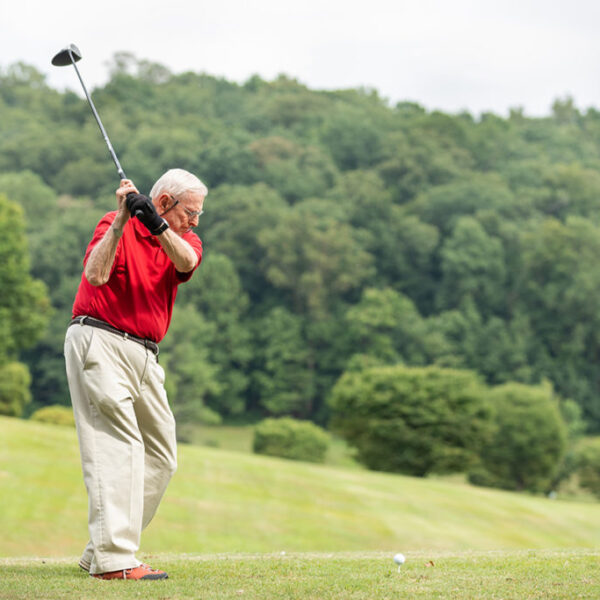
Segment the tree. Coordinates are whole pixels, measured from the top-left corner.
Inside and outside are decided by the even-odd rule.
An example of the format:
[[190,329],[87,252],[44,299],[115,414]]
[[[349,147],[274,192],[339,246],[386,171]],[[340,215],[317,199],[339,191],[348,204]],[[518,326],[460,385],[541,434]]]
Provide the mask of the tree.
[[48,221],[49,215],[58,208],[57,193],[45,183],[38,175],[31,171],[20,171],[0,174],[0,188],[10,194],[11,201],[21,206],[24,214],[24,220],[27,233],[37,233]]
[[597,268],[597,258],[600,253],[600,231],[594,224],[579,217],[569,217],[565,224],[553,219],[547,219],[522,235],[522,267],[518,289],[521,311],[528,315],[535,346],[533,366],[539,375],[550,379],[561,396],[573,398],[582,408],[585,419],[594,431],[600,430],[600,405],[598,393],[600,345],[600,308],[596,300],[600,292],[600,274]]
[[346,297],[359,289],[374,273],[372,257],[362,247],[356,231],[348,225],[330,218],[320,218],[310,203],[299,203],[287,212],[275,228],[261,231],[258,240],[264,252],[262,267],[268,281],[275,287],[289,294],[294,312],[301,314],[310,314],[317,318],[323,318],[331,307],[333,298]]
[[357,232],[363,246],[373,257],[377,272],[377,284],[383,287],[389,286],[405,293],[419,305],[430,309],[431,297],[437,284],[434,280],[434,254],[439,242],[439,233],[436,227],[426,224],[393,203],[392,195],[379,175],[374,171],[357,170],[343,173],[327,194],[328,205],[320,201],[321,208],[327,207],[327,214],[341,221],[347,221]]
[[502,244],[498,239],[488,235],[475,218],[463,217],[458,219],[452,233],[445,241],[440,251],[442,279],[437,298],[438,305],[443,311],[458,307],[464,299],[471,297],[482,315],[487,316],[501,311],[505,302],[503,295],[505,288],[506,271]]
[[254,141],[250,146],[256,156],[262,171],[260,179],[276,190],[291,203],[303,199],[322,195],[332,184],[337,174],[337,170],[327,153],[315,146],[301,146],[288,139],[276,136]]
[[331,428],[358,449],[358,459],[370,469],[403,473],[419,476],[432,472],[448,472],[461,471],[470,465],[489,434],[490,409],[485,397],[485,389],[473,372],[443,369],[437,367],[413,368],[398,365],[390,367],[377,367],[344,374],[333,388],[330,400],[332,416]]
[[429,327],[427,321],[423,319],[410,299],[389,288],[380,289],[366,288],[360,302],[350,308],[346,315],[347,326],[352,336],[351,341],[352,347],[358,349],[361,354],[365,354],[377,359],[383,364],[394,364],[400,362],[413,366],[429,364],[449,351],[449,346],[443,336],[436,333],[435,329]]
[[249,303],[247,294],[243,291],[240,279],[231,260],[224,255],[217,253],[208,253],[193,278],[179,289],[177,304],[192,304],[212,328],[211,335],[198,341],[206,350],[212,364],[218,367],[217,379],[219,384],[219,392],[215,395],[208,393],[205,399],[207,406],[222,415],[240,415],[246,408],[246,396],[249,384],[248,367],[253,354],[250,330],[245,318]]
[[0,350],[0,363],[17,356],[18,352],[33,345],[43,333],[51,310],[45,287],[41,281],[33,279],[30,274],[30,261],[24,229],[23,214],[19,207],[0,194],[0,329],[2,333],[2,346]]
[[473,175],[468,178],[462,178],[447,184],[432,187],[425,191],[406,207],[407,212],[416,216],[422,221],[435,226],[445,235],[449,234],[454,228],[458,219],[464,216],[475,215],[482,210],[494,210],[508,218],[519,213],[519,203],[500,176],[494,173],[487,175]]
[[381,136],[378,130],[364,113],[351,107],[340,105],[333,115],[325,123],[322,129],[322,141],[328,148],[339,169],[343,171],[368,167],[374,164],[379,160],[381,153]]
[[207,248],[225,255],[232,261],[241,280],[243,287],[253,302],[260,302],[270,287],[259,267],[265,255],[264,246],[258,242],[261,231],[275,228],[281,219],[287,208],[287,204],[276,191],[263,184],[259,184],[252,186],[238,186],[222,185],[208,196],[205,205],[205,210],[199,230]]
[[25,365],[19,362],[9,362],[0,365],[0,415],[18,417],[22,415],[24,408],[31,400],[30,386],[31,378],[29,371]]
[[508,489],[541,492],[547,491],[561,465],[566,450],[567,428],[560,412],[558,399],[554,395],[551,385],[528,386],[514,383],[508,383],[492,389],[489,394],[489,401],[493,404],[495,411],[495,432],[480,451],[481,467],[470,474],[471,482]]
[[273,309],[256,323],[255,369],[253,375],[253,387],[259,406],[269,414],[275,416],[290,415],[300,418],[306,418],[311,414],[314,392],[314,373],[309,362],[310,353],[303,339],[302,320],[282,307],[278,307]]
[[43,283],[31,277],[29,265],[29,254],[24,232],[23,213],[19,206],[9,201],[5,196],[0,194],[0,338],[2,342],[0,350],[0,414],[20,417],[25,406],[31,401],[30,389],[31,377],[26,366],[16,360],[21,351],[33,345],[44,332],[50,312],[50,305]]
[[598,498],[600,498],[600,437],[592,437],[582,440],[576,449],[575,458],[575,465],[581,487],[590,491]]
[[190,305],[175,307],[168,334],[161,344],[161,361],[167,373],[166,388],[171,400],[174,413],[180,424],[217,423],[221,421],[219,415],[206,406],[206,398],[210,395],[218,395],[221,390],[218,380],[218,367],[211,362],[208,349],[202,342],[213,337],[215,326],[209,323]]

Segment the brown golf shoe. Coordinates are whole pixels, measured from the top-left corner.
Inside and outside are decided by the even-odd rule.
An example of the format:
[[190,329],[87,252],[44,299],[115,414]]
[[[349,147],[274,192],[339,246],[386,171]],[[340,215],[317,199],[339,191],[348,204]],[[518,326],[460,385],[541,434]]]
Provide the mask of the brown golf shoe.
[[128,569],[91,575],[94,578],[106,580],[120,579],[137,580],[152,580],[167,579],[168,577],[166,572],[154,569],[145,564],[141,564],[140,566]]

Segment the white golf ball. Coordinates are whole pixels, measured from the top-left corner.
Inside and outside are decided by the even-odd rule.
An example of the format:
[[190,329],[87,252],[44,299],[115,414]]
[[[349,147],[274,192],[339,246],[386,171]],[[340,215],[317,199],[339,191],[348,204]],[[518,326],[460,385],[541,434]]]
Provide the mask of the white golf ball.
[[394,557],[394,562],[398,564],[399,565],[401,565],[405,563],[405,557],[403,554],[399,553],[397,553]]

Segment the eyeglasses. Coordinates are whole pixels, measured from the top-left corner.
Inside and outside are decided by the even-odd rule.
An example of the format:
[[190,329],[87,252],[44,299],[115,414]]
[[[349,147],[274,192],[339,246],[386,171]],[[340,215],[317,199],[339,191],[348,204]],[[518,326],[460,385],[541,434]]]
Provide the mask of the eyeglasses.
[[[195,218],[199,218],[203,213],[204,212],[203,210],[197,211],[192,211],[182,205],[182,207],[190,220]],[[177,203],[179,202],[178,200]]]
[[[181,205],[187,216],[190,221],[195,218],[199,218],[203,214],[204,210],[196,211],[192,211],[183,205]],[[180,202],[179,200],[174,198],[170,193],[169,195],[174,201],[171,207],[170,207],[159,216],[163,216],[177,206]]]

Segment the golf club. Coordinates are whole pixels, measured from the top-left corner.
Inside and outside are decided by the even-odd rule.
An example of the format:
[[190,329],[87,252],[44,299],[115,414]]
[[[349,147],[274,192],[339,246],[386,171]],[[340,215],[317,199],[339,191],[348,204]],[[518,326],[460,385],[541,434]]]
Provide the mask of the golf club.
[[[88,102],[105,141],[111,156],[117,168],[118,173],[121,179],[126,179],[126,175],[122,168],[115,152],[91,97],[88,92],[83,80],[77,67],[76,62],[82,59],[81,52],[75,44],[71,44],[61,50],[53,57],[51,62],[55,66],[67,66],[72,64],[76,72]],[[141,216],[142,212],[138,210],[136,216]]]

